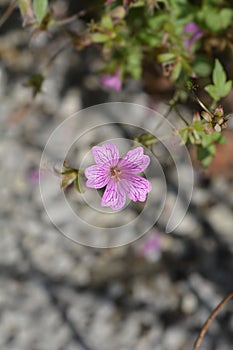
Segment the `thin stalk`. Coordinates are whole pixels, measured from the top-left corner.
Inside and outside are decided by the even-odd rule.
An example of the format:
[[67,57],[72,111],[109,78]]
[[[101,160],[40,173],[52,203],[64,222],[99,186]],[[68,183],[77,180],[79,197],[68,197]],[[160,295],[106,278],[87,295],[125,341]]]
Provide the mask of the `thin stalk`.
[[211,323],[216,316],[226,303],[232,298],[233,298],[233,292],[231,292],[221,301],[211,314],[205,323],[202,328],[194,345],[194,346],[193,350],[199,350],[201,344],[204,336],[206,333]]
[[179,110],[177,106],[175,106],[173,107],[180,119],[188,126],[189,126],[189,124],[187,120],[183,117]]
[[17,1],[19,0],[13,0],[9,5],[7,9],[0,19],[0,27],[5,23],[12,13],[15,8],[17,4]]
[[71,42],[66,42],[58,51],[54,53],[54,54],[48,61],[45,66],[43,70],[46,71],[51,65],[54,61],[63,51],[69,47],[70,43]]

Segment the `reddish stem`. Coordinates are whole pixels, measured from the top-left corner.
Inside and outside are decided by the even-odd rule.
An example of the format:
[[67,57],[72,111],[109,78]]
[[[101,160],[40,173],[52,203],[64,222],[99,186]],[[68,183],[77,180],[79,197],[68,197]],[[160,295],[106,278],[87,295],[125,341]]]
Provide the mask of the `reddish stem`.
[[201,344],[204,336],[206,333],[211,323],[216,316],[226,303],[232,298],[233,298],[233,292],[231,292],[221,301],[208,318],[202,328],[194,345],[194,346],[193,350],[199,350]]

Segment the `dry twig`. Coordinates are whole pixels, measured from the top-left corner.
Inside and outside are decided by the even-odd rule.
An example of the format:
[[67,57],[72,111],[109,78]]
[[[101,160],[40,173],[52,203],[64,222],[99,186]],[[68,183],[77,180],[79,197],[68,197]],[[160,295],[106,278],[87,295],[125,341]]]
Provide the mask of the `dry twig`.
[[194,345],[194,346],[193,350],[199,350],[200,346],[205,335],[212,321],[223,307],[232,297],[233,299],[233,292],[231,292],[221,301],[208,318],[202,328]]

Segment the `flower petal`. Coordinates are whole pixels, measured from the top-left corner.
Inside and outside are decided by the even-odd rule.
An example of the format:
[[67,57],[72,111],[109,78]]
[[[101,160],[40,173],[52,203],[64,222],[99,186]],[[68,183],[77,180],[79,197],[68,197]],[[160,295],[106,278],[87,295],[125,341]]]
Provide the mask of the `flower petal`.
[[110,142],[106,142],[101,146],[96,146],[92,147],[92,150],[95,162],[98,164],[103,165],[114,166],[118,163],[119,157],[119,152],[117,148],[114,144]]
[[101,165],[94,165],[85,169],[85,175],[87,179],[86,186],[92,188],[98,189],[104,187],[109,182],[110,178],[109,168],[105,166],[105,167]]
[[149,156],[143,154],[143,147],[138,147],[134,149],[127,152],[118,163],[120,169],[135,174],[144,171],[148,166],[150,162],[150,160]]
[[127,176],[127,178],[121,180],[121,185],[128,196],[131,200],[135,202],[138,201],[143,202],[147,199],[146,198],[147,193],[151,191],[152,187],[149,181],[146,179],[140,176],[130,175],[132,176]]
[[108,183],[102,199],[101,205],[104,206],[109,206],[114,210],[119,210],[124,207],[126,200],[126,195],[121,185],[121,182],[117,180],[113,177]]
[[122,83],[120,74],[120,70],[118,70],[113,74],[107,74],[102,76],[100,81],[103,86],[112,88],[116,90],[116,91],[120,91],[122,88]]
[[184,40],[184,44],[186,48],[186,49],[190,50],[193,44],[198,40],[204,35],[204,33],[195,22],[190,22],[186,24],[183,30],[183,33],[186,34],[190,34],[189,37],[185,37]]

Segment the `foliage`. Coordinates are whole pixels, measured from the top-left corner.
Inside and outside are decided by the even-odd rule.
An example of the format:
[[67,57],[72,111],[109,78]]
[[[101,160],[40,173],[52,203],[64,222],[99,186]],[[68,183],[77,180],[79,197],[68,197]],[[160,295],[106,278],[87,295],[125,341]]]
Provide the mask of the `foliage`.
[[215,61],[215,66],[213,71],[213,75],[212,79],[214,84],[206,85],[205,89],[215,101],[219,101],[220,99],[221,98],[226,96],[230,91],[232,87],[232,82],[231,80],[227,80],[226,74],[221,64],[217,58]]
[[33,6],[34,12],[36,16],[38,22],[40,25],[45,16],[48,8],[48,0],[33,0]]
[[[232,88],[232,81],[226,76],[230,73],[223,68],[228,66],[223,59],[232,60],[233,42],[232,34],[233,22],[233,11],[230,0],[205,0],[198,2],[192,2],[188,0],[97,0],[93,2],[91,6],[68,18],[57,19],[54,13],[53,6],[54,2],[46,0],[19,0],[18,4],[23,22],[23,26],[31,30],[33,35],[37,35],[41,32],[47,33],[52,40],[51,30],[57,29],[58,34],[65,33],[71,44],[78,50],[83,50],[87,47],[92,46],[98,48],[104,64],[100,72],[102,76],[100,83],[104,86],[117,90],[121,90],[127,78],[143,79],[145,64],[159,67],[162,75],[169,80],[175,91],[173,99],[169,102],[170,110],[176,110],[177,105],[184,103],[196,93],[190,81],[194,78],[200,92],[206,91],[212,100],[208,102],[208,109],[200,99],[196,98],[202,109],[199,119],[190,124],[180,113],[176,114],[186,123],[186,128],[177,131],[182,138],[184,143],[192,143],[196,148],[198,157],[204,166],[208,166],[215,152],[215,144],[223,141],[221,133],[226,124],[228,118],[220,107],[215,109],[221,99],[228,95]],[[32,88],[34,97],[41,92],[43,83],[46,78],[43,74],[34,73],[24,85]],[[88,14],[82,22],[83,29],[76,33],[66,25]],[[156,143],[151,135],[142,135],[137,138],[148,147]],[[211,50],[214,42],[215,51]],[[62,31],[58,30],[62,25]]]
[[61,189],[65,190],[67,188],[71,185],[74,184],[75,187],[78,192],[81,192],[80,181],[80,169],[71,168],[67,163],[68,162],[64,161],[62,166],[62,170],[57,170],[59,169],[54,168],[54,172],[60,177],[61,177],[61,183],[60,185]]
[[184,144],[191,144],[196,146],[197,157],[204,167],[208,167],[210,164],[216,152],[216,144],[221,144],[226,142],[225,137],[222,135],[221,130],[226,127],[224,122],[228,120],[228,116],[224,116],[223,110],[221,106],[217,107],[212,115],[212,112],[202,112],[202,114],[196,113],[193,118],[193,123],[185,128],[176,132],[181,136],[181,137]]

